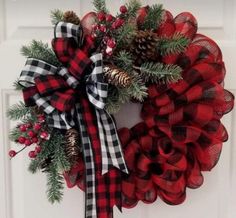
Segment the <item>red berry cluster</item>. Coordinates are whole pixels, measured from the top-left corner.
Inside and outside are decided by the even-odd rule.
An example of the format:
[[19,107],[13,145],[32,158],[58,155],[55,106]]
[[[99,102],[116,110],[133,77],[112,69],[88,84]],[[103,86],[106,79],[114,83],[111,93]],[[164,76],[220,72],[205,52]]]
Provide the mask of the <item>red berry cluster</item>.
[[113,54],[113,50],[116,46],[116,42],[114,38],[112,38],[110,33],[118,29],[124,25],[125,21],[124,16],[127,14],[128,10],[126,6],[124,5],[123,4],[120,8],[120,10],[121,14],[120,14],[116,17],[110,14],[106,14],[106,13],[102,11],[98,13],[97,14],[97,18],[98,22],[97,23],[93,25],[93,29],[91,37],[94,39],[102,35],[102,43],[106,46],[103,50],[104,55],[106,55],[110,56]]
[[34,150],[30,151],[27,155],[31,158],[36,158],[39,153],[41,152],[41,148],[40,143],[42,143],[43,140],[48,140],[49,138],[49,134],[45,128],[45,124],[44,126],[45,120],[45,115],[39,115],[37,118],[37,122],[35,123],[30,123],[22,124],[18,127],[19,131],[21,134],[16,141],[18,143],[24,146],[25,147],[18,152],[14,151],[16,150],[11,150],[9,151],[9,155],[11,158],[15,156],[20,152],[27,147],[32,146],[30,145],[35,145],[35,146]]

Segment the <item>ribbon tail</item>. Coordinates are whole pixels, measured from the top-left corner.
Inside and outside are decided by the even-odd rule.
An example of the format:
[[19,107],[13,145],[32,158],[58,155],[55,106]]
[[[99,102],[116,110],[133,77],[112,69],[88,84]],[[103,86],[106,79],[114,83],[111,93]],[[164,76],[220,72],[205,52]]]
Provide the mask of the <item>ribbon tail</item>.
[[78,125],[80,129],[83,148],[83,154],[85,162],[86,178],[86,187],[85,208],[85,218],[97,218],[96,197],[96,178],[95,165],[94,160],[93,151],[90,139],[88,136],[88,134],[85,122],[83,119],[82,114],[83,114],[82,107],[78,104],[76,105],[77,111],[77,115]]
[[122,150],[121,145],[116,129],[115,124],[111,116],[104,110],[100,110],[96,109],[97,122],[99,131],[99,135],[101,144],[102,160],[102,173],[103,175],[108,172],[111,167],[115,167],[121,171],[128,174],[128,170],[125,162]]

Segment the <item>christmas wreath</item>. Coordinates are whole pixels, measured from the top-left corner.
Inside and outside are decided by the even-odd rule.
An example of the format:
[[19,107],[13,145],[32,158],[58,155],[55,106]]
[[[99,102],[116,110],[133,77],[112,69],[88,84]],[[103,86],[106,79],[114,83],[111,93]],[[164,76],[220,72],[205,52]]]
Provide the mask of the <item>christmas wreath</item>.
[[[233,107],[234,96],[223,88],[225,68],[220,49],[213,40],[197,32],[197,22],[192,14],[185,12],[173,17],[171,13],[158,4],[142,7],[138,1],[134,0],[120,7],[120,12],[115,16],[109,13],[104,0],[93,0],[96,11],[88,13],[80,20],[74,11],[63,12],[59,10],[52,11],[52,21],[55,27],[52,48],[40,41],[33,41],[30,45],[22,47],[22,54],[28,58],[19,78],[15,83],[15,88],[23,92],[24,101],[12,106],[8,112],[8,118],[21,121],[10,133],[10,138],[22,147],[18,151],[12,150],[8,153],[12,158],[21,151],[29,148],[30,165],[29,170],[33,173],[40,171],[47,173],[48,185],[47,191],[49,202],[61,201],[64,178],[68,187],[77,186],[85,191],[85,217],[109,218],[112,214],[113,206],[129,208],[133,207],[140,201],[151,204],[159,197],[168,204],[176,205],[182,203],[186,196],[186,188],[198,188],[203,182],[202,171],[212,170],[219,158],[223,142],[228,138],[227,132],[220,120],[223,115],[231,111]],[[142,121],[130,129],[125,127],[117,130],[113,116],[123,104],[130,101],[142,104],[141,117]]]

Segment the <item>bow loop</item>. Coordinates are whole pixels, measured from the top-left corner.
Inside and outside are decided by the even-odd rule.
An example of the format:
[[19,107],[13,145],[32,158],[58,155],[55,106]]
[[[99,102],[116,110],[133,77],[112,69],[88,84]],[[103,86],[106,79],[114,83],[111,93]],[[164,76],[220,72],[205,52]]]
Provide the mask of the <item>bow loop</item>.
[[88,77],[86,80],[86,89],[89,100],[96,108],[100,109],[104,109],[106,103],[106,99],[108,94],[108,84],[104,82],[103,73],[102,59],[102,55],[101,53],[93,55],[90,59],[93,61],[95,67],[94,68],[92,72]]

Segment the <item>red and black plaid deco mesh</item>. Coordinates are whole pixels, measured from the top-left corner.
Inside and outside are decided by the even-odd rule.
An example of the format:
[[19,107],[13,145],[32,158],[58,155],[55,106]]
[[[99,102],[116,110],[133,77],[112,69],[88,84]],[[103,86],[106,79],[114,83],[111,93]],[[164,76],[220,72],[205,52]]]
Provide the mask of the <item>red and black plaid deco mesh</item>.
[[[221,151],[223,142],[227,141],[228,137],[227,132],[220,120],[222,116],[232,110],[234,99],[233,95],[222,87],[225,74],[225,69],[220,50],[214,41],[203,35],[197,33],[197,23],[194,17],[188,13],[183,13],[174,18],[167,10],[165,16],[165,20],[158,30],[160,36],[164,35],[171,36],[177,32],[181,33],[188,37],[191,42],[185,53],[162,57],[162,62],[170,64],[177,64],[183,68],[183,79],[177,83],[166,85],[149,85],[149,97],[144,102],[141,114],[143,121],[130,129],[124,128],[119,130],[120,139],[123,145],[123,150],[126,162],[128,166],[130,174],[122,176],[122,206],[128,208],[134,207],[140,201],[147,203],[152,203],[159,197],[168,204],[174,205],[182,203],[186,197],[186,188],[197,188],[201,186],[203,182],[203,178],[202,171],[209,171],[217,164]],[[83,169],[80,167],[77,182],[81,188],[83,181]]]

